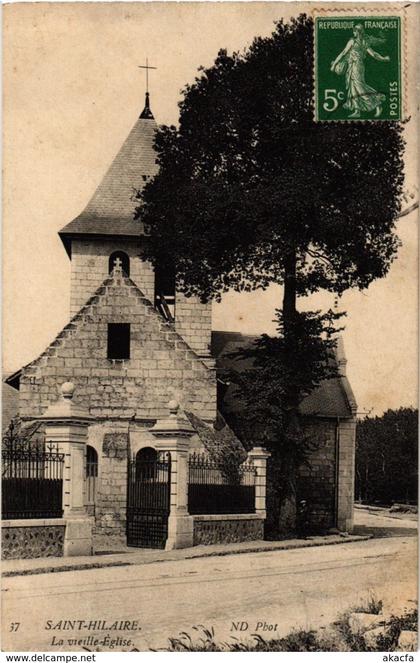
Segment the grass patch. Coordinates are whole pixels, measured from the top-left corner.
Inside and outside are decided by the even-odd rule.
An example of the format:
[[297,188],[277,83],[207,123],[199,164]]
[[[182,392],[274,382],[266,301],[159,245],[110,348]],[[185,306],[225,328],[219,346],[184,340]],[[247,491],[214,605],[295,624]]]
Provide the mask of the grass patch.
[[383,605],[383,600],[378,600],[374,593],[370,593],[365,601],[361,604],[351,609],[350,612],[361,613],[367,613],[371,614],[378,615],[382,613]]
[[192,628],[197,632],[197,636],[194,640],[188,632],[181,632],[177,638],[170,638],[167,651],[174,652],[192,652],[196,651],[211,652],[240,652],[244,651],[263,652],[306,652],[329,651],[338,651],[335,649],[321,649],[322,645],[316,631],[297,630],[292,632],[285,637],[267,640],[257,634],[252,635],[252,639],[247,641],[241,641],[232,636],[232,642],[223,642],[219,643],[215,641],[215,635],[213,627],[209,629],[201,625]]
[[370,651],[365,641],[364,637],[360,634],[353,634],[350,628],[349,621],[350,613],[357,612],[367,612],[359,606],[359,609],[351,608],[339,615],[339,616],[332,626],[332,630],[336,632],[338,639],[342,644],[342,648],[341,651],[356,651],[363,652]]
[[386,622],[384,629],[384,635],[378,638],[375,646],[368,645],[362,633],[356,634],[352,633],[349,623],[350,614],[355,612],[379,615],[382,610],[382,602],[373,595],[369,596],[363,603],[342,613],[329,627],[317,630],[294,630],[282,638],[266,639],[257,634],[252,634],[249,640],[241,641],[232,635],[229,642],[220,642],[216,641],[214,629],[199,625],[193,627],[193,636],[186,632],[181,632],[178,637],[169,638],[169,645],[165,651],[176,652],[191,652],[195,651],[214,652],[348,652],[391,651],[396,649],[401,630],[417,631],[418,612],[416,608],[405,612],[399,616],[391,616]]

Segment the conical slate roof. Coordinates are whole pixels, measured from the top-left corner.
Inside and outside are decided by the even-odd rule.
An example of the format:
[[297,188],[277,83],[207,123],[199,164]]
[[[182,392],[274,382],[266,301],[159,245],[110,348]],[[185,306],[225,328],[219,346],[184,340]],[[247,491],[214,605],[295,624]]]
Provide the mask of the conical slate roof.
[[157,173],[156,155],[153,147],[154,137],[157,126],[146,99],[146,106],[128,136],[83,212],[61,230],[59,234],[69,254],[71,250],[71,239],[87,235],[94,236],[114,236],[135,237],[142,233],[143,229],[141,223],[133,219],[135,208],[138,203],[134,198],[135,192],[143,187],[148,178],[152,177]]

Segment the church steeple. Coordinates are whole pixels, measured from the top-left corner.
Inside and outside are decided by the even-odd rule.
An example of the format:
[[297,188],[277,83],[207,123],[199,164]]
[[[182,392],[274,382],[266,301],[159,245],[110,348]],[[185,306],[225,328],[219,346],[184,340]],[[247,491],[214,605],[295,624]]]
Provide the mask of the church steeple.
[[154,119],[154,117],[151,111],[150,106],[150,97],[149,92],[146,92],[145,99],[145,105],[143,110],[139,117],[139,119]]
[[146,88],[145,107],[83,212],[63,228],[59,233],[68,254],[71,258],[73,240],[93,241],[118,238],[118,242],[124,238],[137,241],[143,230],[142,224],[134,218],[135,209],[138,205],[138,201],[133,193],[142,190],[146,181],[157,173],[158,168],[154,146],[154,141],[157,125],[150,108],[149,92]]
[[148,79],[150,69],[156,69],[156,67],[148,65],[148,58],[146,58],[146,65],[137,66],[146,70],[146,89],[145,102],[145,106],[142,112],[139,117],[139,119],[154,119],[153,115],[150,108],[149,85],[149,77]]

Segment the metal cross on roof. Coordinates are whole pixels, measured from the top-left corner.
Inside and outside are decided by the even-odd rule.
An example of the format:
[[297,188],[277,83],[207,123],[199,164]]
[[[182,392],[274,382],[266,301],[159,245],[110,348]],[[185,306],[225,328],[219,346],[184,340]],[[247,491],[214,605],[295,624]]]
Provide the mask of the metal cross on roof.
[[137,67],[146,69],[146,93],[150,92],[149,91],[149,82],[148,75],[149,69],[153,69],[156,70],[157,68],[158,67],[150,66],[148,64],[148,58],[146,58],[146,65],[140,65]]

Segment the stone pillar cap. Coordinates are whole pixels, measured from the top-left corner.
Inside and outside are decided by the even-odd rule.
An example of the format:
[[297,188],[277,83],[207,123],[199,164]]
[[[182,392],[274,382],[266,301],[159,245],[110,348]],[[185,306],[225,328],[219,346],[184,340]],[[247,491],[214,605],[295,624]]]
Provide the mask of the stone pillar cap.
[[61,385],[61,395],[55,403],[50,404],[46,411],[40,416],[36,418],[46,421],[55,421],[53,422],[63,421],[63,423],[74,422],[87,422],[92,419],[92,418],[88,410],[74,403],[73,398],[76,386],[71,382],[66,382]]
[[168,408],[170,413],[169,417],[157,420],[155,424],[150,430],[150,432],[158,437],[170,437],[174,436],[179,437],[191,437],[195,432],[190,423],[185,416],[180,415],[179,411],[180,407],[178,402],[175,399],[168,402]]
[[178,415],[179,409],[179,403],[174,399],[172,400],[170,400],[168,404],[168,407],[170,411],[170,416],[173,417]]
[[263,458],[267,458],[271,456],[271,453],[268,451],[263,447],[253,447],[248,453],[248,457],[250,457],[254,459]]

